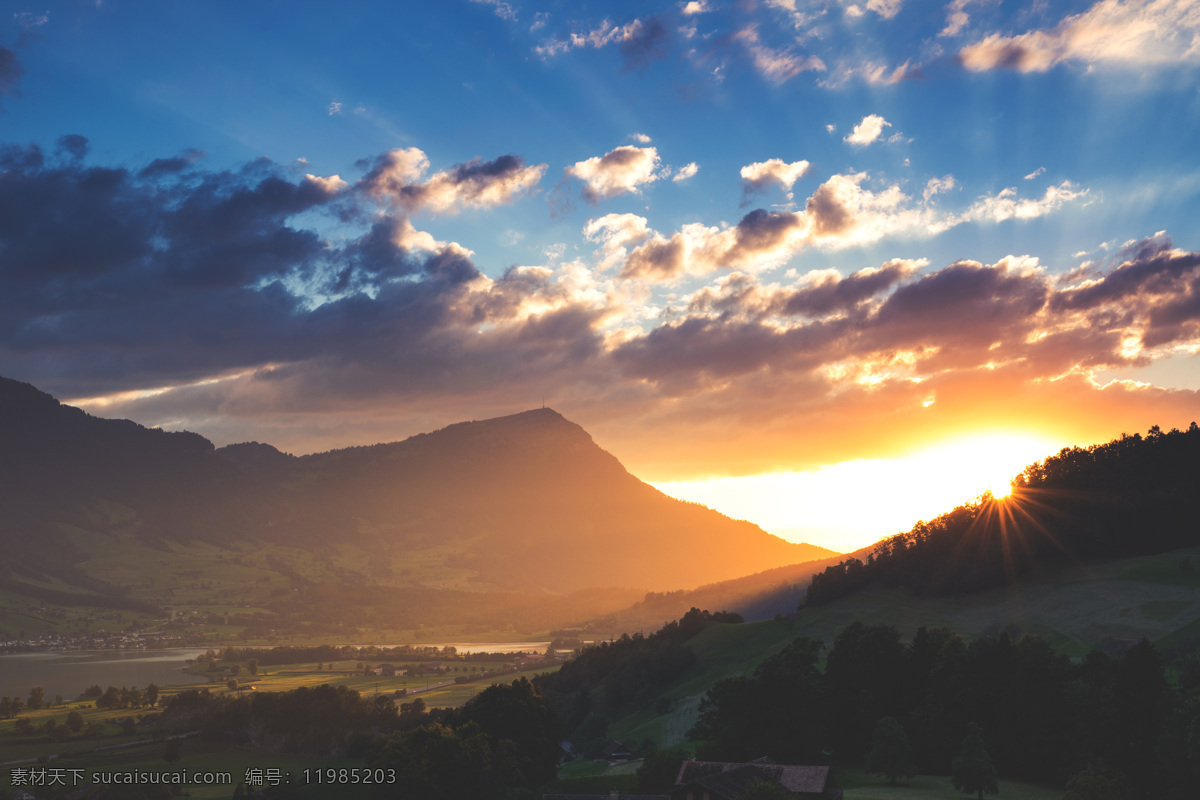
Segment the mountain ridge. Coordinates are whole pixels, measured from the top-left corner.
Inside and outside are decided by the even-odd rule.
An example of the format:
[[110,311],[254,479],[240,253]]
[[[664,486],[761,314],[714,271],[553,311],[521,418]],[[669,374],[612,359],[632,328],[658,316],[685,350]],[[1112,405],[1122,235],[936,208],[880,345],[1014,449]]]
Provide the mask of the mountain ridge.
[[[186,576],[236,560],[258,588],[223,579],[200,581],[277,615],[288,600],[296,608],[317,606],[319,596],[351,604],[349,587],[371,588],[383,607],[397,590],[411,606],[414,592],[526,593],[534,596],[575,595],[590,587],[625,587],[644,592],[686,589],[834,554],[820,547],[786,542],[745,521],[733,520],[703,506],[674,500],[636,478],[581,427],[550,408],[539,408],[487,420],[461,422],[399,441],[295,456],[256,441],[216,447],[198,433],[169,433],[125,420],[105,420],[64,404],[27,384],[0,378],[0,475],[12,477],[0,500],[9,512],[0,524],[0,541],[15,557],[7,563],[9,579],[68,589],[103,577],[102,591],[165,608],[214,605],[212,593],[178,589],[193,584]],[[198,568],[183,553],[204,553],[206,567]],[[108,577],[114,560],[124,564],[117,579]],[[388,610],[376,608],[376,621],[387,622]],[[135,566],[158,561],[153,571]],[[594,613],[616,610],[611,602]]]

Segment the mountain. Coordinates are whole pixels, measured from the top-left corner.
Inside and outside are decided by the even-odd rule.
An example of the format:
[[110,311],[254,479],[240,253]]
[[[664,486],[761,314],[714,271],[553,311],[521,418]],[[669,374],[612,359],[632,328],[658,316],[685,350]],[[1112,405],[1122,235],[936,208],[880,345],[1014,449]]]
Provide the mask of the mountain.
[[[6,586],[101,602],[119,598],[171,608],[223,605],[254,608],[260,622],[302,609],[343,608],[353,598],[373,597],[378,625],[392,617],[417,626],[421,614],[445,622],[441,609],[477,604],[480,592],[509,598],[498,607],[520,606],[515,597],[577,597],[590,587],[626,587],[637,592],[679,590],[833,555],[823,548],[786,542],[747,522],[733,520],[700,505],[674,500],[638,480],[578,426],[549,408],[458,424],[398,442],[296,457],[259,442],[216,448],[202,436],[148,429],[129,421],[100,419],[70,407],[26,384],[0,378],[0,545],[8,552]],[[593,609],[602,614],[631,602],[629,590]],[[562,604],[585,612],[584,601]]]

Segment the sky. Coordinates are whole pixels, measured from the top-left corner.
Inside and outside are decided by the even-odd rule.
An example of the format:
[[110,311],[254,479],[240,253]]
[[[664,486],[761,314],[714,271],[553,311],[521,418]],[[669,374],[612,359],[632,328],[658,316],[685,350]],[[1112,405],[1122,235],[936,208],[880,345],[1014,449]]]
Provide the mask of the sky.
[[0,375],[28,382],[94,414],[202,433],[218,444],[260,440],[297,454],[402,438],[452,423],[550,406],[580,425],[642,479],[790,537],[848,551],[976,495],[1046,454],[1158,426],[1183,427],[1200,415],[1200,0],[1045,0],[648,2],[232,3],[18,0],[0,19]]

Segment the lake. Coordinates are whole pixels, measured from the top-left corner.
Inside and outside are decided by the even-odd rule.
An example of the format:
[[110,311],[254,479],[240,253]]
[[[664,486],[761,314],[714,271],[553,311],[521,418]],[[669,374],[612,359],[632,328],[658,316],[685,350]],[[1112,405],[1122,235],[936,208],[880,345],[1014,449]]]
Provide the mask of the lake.
[[[111,685],[143,688],[151,682],[161,687],[207,682],[205,677],[184,673],[185,660],[205,654],[207,649],[174,648],[165,650],[82,651],[43,653],[0,654],[0,696],[16,696],[27,698],[31,687],[43,686],[48,700],[60,694],[67,700],[75,699],[89,686],[96,684],[103,689]],[[416,647],[438,647],[453,646],[462,654],[482,652],[509,653],[524,651],[544,652],[548,643],[544,642],[442,643],[415,642]]]
[[103,689],[110,685],[146,688],[149,683],[164,686],[204,682],[203,676],[194,676],[183,672],[186,660],[204,654],[207,650],[178,648],[165,650],[87,651],[5,654],[0,655],[0,696],[18,696],[26,699],[32,686],[43,686],[48,700],[60,694],[67,700],[76,699],[89,685],[98,684]]

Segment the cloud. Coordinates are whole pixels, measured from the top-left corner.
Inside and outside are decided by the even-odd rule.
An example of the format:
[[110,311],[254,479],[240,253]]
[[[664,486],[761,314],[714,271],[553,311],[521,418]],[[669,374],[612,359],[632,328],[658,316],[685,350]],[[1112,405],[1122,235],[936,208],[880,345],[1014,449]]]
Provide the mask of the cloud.
[[652,140],[650,136],[642,133],[632,133],[629,137],[640,144],[649,144]]
[[959,51],[960,62],[969,70],[1013,69],[1022,72],[1044,72],[1065,61],[1080,61],[1090,64],[1113,64],[1131,66],[1167,66],[1200,62],[1200,6],[1191,0],[1101,0],[1084,12],[1066,17],[1054,28],[1010,36],[994,33]]
[[788,163],[775,157],[764,162],[758,162],[742,167],[740,171],[744,193],[759,192],[765,190],[769,184],[776,184],[786,192],[790,192],[796,180],[805,175],[810,170],[810,163],[804,160]]
[[429,167],[428,157],[419,148],[394,149],[376,159],[370,171],[359,183],[359,188],[371,197],[393,203],[410,212],[426,209],[439,213],[454,213],[463,208],[487,208],[511,202],[537,184],[547,168],[546,164],[526,166],[520,156],[506,155],[486,162],[479,158],[436,173],[423,183],[419,181]]
[[670,236],[649,228],[646,218],[634,215],[609,215],[590,221],[583,231],[590,240],[602,243],[601,262],[604,269],[620,268],[621,278],[669,282],[685,275],[700,276],[725,269],[758,272],[779,266],[811,246],[835,251],[873,243],[890,236],[931,236],[965,223],[997,223],[1013,219],[1027,221],[1088,197],[1089,191],[1068,182],[1048,188],[1039,199],[1021,198],[1013,188],[980,198],[965,210],[950,213],[931,206],[933,197],[957,185],[952,175],[929,180],[923,191],[923,204],[917,204],[895,184],[873,189],[865,187],[869,177],[865,172],[831,176],[814,190],[801,211],[751,210],[735,226],[711,226],[696,222],[683,225]]
[[1088,195],[1089,189],[1079,189],[1069,181],[1064,181],[1057,186],[1047,187],[1041,199],[1022,199],[1017,196],[1015,187],[1009,187],[994,195],[985,196],[972,205],[962,219],[977,220],[987,220],[998,222],[1010,219],[1033,219]]
[[1038,168],[1032,172],[1024,176],[1024,180],[1032,180],[1038,177],[1046,172],[1046,168],[1043,166]]
[[565,169],[565,176],[581,180],[584,184],[583,197],[592,204],[623,193],[636,193],[643,185],[656,181],[660,160],[656,147],[637,147],[626,145],[616,148],[603,156],[593,157],[576,163]]
[[670,39],[668,30],[659,18],[653,17],[644,20],[636,19],[624,25],[614,25],[606,19],[590,31],[570,33],[566,38],[551,40],[535,48],[535,54],[544,59],[553,58],[575,49],[589,48],[600,49],[615,44],[619,47],[626,69],[643,68],[651,61],[666,55]]
[[[920,258],[881,258],[865,264],[846,246],[961,219],[861,174],[831,176],[795,211],[754,210],[729,227],[691,223],[660,234],[639,214],[609,214],[590,221],[583,233],[596,248],[597,265],[560,256],[487,277],[468,248],[417,229],[394,194],[422,182],[429,160],[416,148],[385,153],[372,161],[371,178],[348,186],[335,177],[298,177],[294,167],[259,160],[228,170],[209,169],[195,152],[117,168],[92,165],[83,137],[62,137],[54,157],[33,146],[0,149],[0,363],[5,374],[34,382],[66,398],[91,398],[98,413],[199,430],[223,442],[258,438],[298,452],[397,438],[459,420],[505,414],[546,400],[583,425],[641,474],[670,471],[661,453],[696,470],[760,470],[795,464],[795,442],[803,435],[806,457],[817,460],[868,457],[960,430],[1022,422],[1032,406],[1076,437],[1104,438],[1114,417],[1187,425],[1198,395],[1094,382],[1099,371],[1150,363],[1178,349],[1200,347],[1200,254],[1178,248],[1163,234],[1133,244],[1065,284],[1054,268],[1029,255],[934,264]],[[838,252],[840,267],[777,276],[762,269],[818,245]],[[654,283],[692,275],[675,296],[653,295]],[[1083,190],[1071,188],[1032,201],[1044,211]],[[332,240],[317,231],[347,218],[346,238]],[[500,163],[484,174],[514,175]],[[979,222],[995,218],[984,202]]]
[[852,62],[840,62],[828,78],[823,79],[818,83],[823,87],[832,89],[841,88],[854,81],[861,81],[872,86],[883,86],[896,84],[917,74],[909,61],[894,67],[882,62],[878,62],[867,59],[857,59]]
[[86,137],[76,134],[60,136],[56,143],[56,155],[60,156],[64,156],[73,161],[79,161],[86,157],[90,149],[90,144]]
[[762,44],[756,26],[748,26],[734,34],[733,39],[741,43],[749,53],[756,70],[771,83],[781,85],[804,71],[825,71],[826,67],[823,61],[815,56],[804,56],[784,50],[770,48]]
[[954,0],[946,6],[946,25],[938,34],[939,37],[955,37],[970,23],[970,18],[966,10],[972,4],[980,5],[995,2],[995,0]]
[[854,146],[865,146],[878,140],[883,132],[883,128],[891,125],[882,116],[873,114],[864,117],[862,121],[855,125],[851,133],[844,137],[843,141],[847,142]]
[[24,69],[15,53],[7,48],[0,46],[0,96],[16,94],[20,81],[24,74]]
[[867,5],[868,10],[873,11],[886,20],[895,16],[900,10],[903,4],[903,0],[868,0]]
[[474,3],[491,6],[495,15],[500,18],[510,21],[517,21],[517,14],[512,5],[502,0],[470,0]]
[[698,172],[699,168],[695,162],[692,162],[680,168],[672,178],[672,182],[680,182],[695,176]]
[[682,4],[681,13],[684,16],[691,16],[709,12],[712,10],[706,0],[688,0],[688,2]]
[[932,178],[927,181],[923,194],[923,200],[927,203],[934,196],[952,189],[957,185],[954,176],[949,174],[941,178]]
[[329,116],[340,115],[342,112],[343,103],[337,101],[333,101],[328,105],[327,111]]

